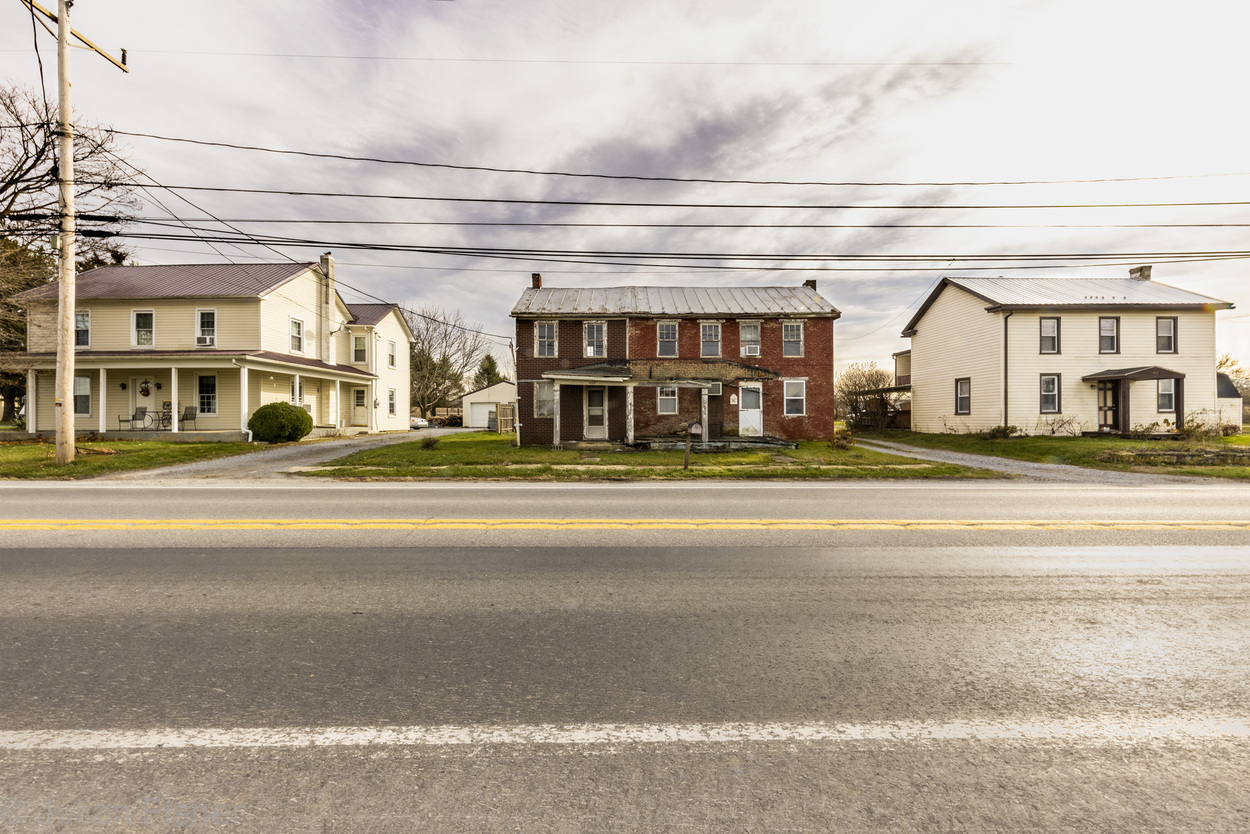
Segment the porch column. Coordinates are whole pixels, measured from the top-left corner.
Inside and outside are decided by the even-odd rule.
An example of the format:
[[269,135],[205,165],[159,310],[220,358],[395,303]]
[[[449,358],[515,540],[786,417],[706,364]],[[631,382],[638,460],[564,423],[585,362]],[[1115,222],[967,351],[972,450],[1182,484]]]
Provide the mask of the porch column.
[[335,380],[334,403],[333,414],[331,415],[333,424],[336,428],[342,428],[341,411],[341,380]]
[[303,404],[303,399],[301,389],[301,375],[298,373],[294,374],[293,387],[293,391],[291,399],[292,403],[302,408]]
[[1185,426],[1184,405],[1184,379],[1179,378],[1174,381],[1175,389],[1176,426],[1178,431],[1182,430]]
[[626,400],[625,403],[626,427],[626,444],[633,445],[635,441],[634,391],[634,385],[627,385],[625,391]]
[[249,390],[248,380],[249,376],[247,367],[240,365],[240,422],[242,432],[247,430],[247,425],[249,413],[249,404],[248,400]]
[[178,367],[171,367],[171,389],[170,393],[171,399],[171,423],[170,427],[172,433],[178,433],[180,419],[178,385]]
[[709,433],[708,424],[709,390],[705,387],[700,389],[701,394],[700,413],[700,422],[702,430],[701,438],[701,442],[706,445]]
[[98,431],[102,433],[106,431],[107,389],[107,371],[104,367],[99,370],[99,399],[98,403],[99,415],[99,427]]
[[32,433],[37,432],[37,378],[36,371],[32,368],[27,371],[26,406],[27,432]]
[[561,411],[560,394],[561,386],[558,381],[553,383],[553,446],[560,447],[560,419]]

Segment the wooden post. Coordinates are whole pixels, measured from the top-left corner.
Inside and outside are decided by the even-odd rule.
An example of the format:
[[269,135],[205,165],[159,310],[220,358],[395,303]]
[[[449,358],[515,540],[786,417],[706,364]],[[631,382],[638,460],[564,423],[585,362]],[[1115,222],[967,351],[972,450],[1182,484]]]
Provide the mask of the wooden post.
[[634,385],[626,385],[626,402],[625,406],[626,416],[626,444],[633,445],[635,441],[635,424],[634,401]]
[[57,32],[59,92],[57,128],[58,136],[58,171],[61,242],[59,268],[59,294],[57,354],[54,402],[56,437],[56,464],[65,465],[74,461],[74,441],[73,387],[75,364],[75,242],[74,161],[69,51],[70,24],[69,17],[69,0],[58,0],[58,28]]

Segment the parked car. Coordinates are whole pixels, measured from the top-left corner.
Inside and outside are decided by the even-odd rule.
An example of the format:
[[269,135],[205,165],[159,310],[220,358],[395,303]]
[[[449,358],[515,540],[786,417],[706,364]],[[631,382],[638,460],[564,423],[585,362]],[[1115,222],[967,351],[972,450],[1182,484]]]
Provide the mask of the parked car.
[[418,416],[412,416],[410,420],[410,429],[413,430],[424,429],[429,427],[429,421],[422,417]]

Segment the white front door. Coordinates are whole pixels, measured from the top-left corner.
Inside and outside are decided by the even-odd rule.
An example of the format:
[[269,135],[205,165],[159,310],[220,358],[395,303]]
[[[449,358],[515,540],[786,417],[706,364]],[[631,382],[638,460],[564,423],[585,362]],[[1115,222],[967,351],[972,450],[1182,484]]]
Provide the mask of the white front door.
[[762,396],[761,384],[757,383],[739,383],[739,435],[744,436],[760,436],[763,432]]
[[352,415],[351,424],[357,426],[364,426],[368,425],[368,416],[366,396],[367,393],[365,388],[352,388]]
[[587,387],[585,398],[585,424],[584,437],[588,440],[607,440],[607,427],[606,389],[602,387]]

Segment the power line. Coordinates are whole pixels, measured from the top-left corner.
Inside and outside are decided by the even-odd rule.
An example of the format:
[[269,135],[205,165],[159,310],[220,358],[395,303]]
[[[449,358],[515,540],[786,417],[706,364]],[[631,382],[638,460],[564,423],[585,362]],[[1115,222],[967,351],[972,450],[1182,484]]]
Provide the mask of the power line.
[[[557,200],[502,198],[441,197],[418,195],[394,195],[273,189],[234,188],[214,186],[162,185],[165,190],[278,195],[283,196],[348,198],[432,202],[603,207],[748,209],[756,210],[773,209],[796,210],[892,210],[1075,209],[1195,207],[1222,207],[1250,205],[1250,201],[1206,201],[1184,202],[1059,204],[829,204],[742,204],[720,203],[681,203]],[[83,184],[100,185],[105,183],[84,180]]]
[[612,174],[489,166],[479,166],[309,151],[203,140],[113,129],[113,133],[124,136],[231,149],[313,158],[465,171],[524,174],[530,175],[673,183],[848,187],[935,187],[1002,186],[1065,184],[1088,184],[1171,180],[1248,175],[1249,171],[1229,174],[1183,175],[1053,180],[954,181],[797,181],[706,178]]

